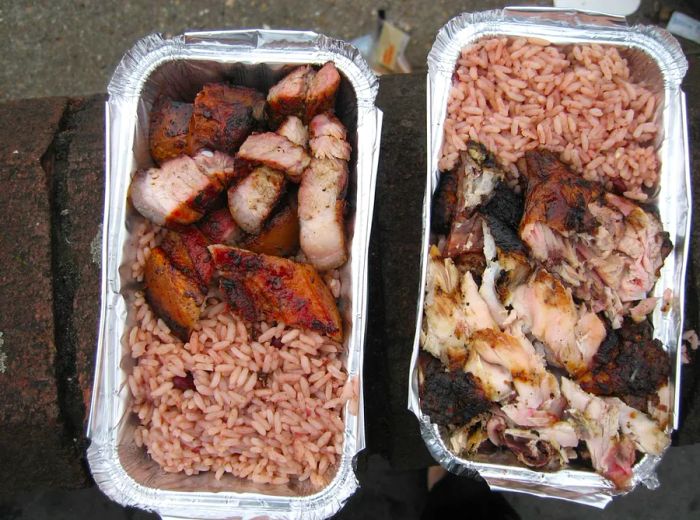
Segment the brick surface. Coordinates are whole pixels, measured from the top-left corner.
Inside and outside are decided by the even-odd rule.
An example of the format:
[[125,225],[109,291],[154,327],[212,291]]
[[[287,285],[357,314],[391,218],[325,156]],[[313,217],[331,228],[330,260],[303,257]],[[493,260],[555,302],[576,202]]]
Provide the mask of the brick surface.
[[79,457],[67,435],[57,392],[55,365],[56,349],[54,338],[51,232],[50,178],[42,167],[42,158],[50,147],[64,112],[66,100],[57,98],[16,102],[0,105],[0,186],[0,221],[3,225],[0,239],[0,299],[3,303],[0,320],[3,343],[0,354],[4,365],[0,375],[0,494],[10,494],[22,488],[82,483],[84,479]]

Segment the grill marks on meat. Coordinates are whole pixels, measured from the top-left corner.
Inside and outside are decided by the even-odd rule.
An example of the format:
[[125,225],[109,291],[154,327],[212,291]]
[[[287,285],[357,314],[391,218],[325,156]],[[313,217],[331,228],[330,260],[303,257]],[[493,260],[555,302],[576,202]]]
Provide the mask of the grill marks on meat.
[[187,225],[201,219],[207,209],[213,206],[220,193],[226,188],[235,177],[233,159],[229,156],[220,152],[204,150],[193,157],[183,156],[166,162],[159,168],[152,168],[138,171],[133,177],[130,189],[131,198],[135,207],[142,215],[158,225]]
[[188,143],[189,127],[194,104],[175,101],[165,96],[159,96],[156,101],[150,113],[149,122],[149,149],[152,157],[159,164],[184,154],[188,152]]
[[248,166],[263,165],[279,171],[283,171],[292,182],[299,182],[302,174],[310,162],[310,158],[305,149],[283,136],[273,132],[267,132],[250,135],[241,146],[236,155],[237,163],[241,163],[242,167]]
[[[345,263],[347,259],[346,242],[344,225],[345,195],[348,179],[348,171],[349,145],[346,140],[346,130],[337,118],[329,114],[319,114],[310,122],[310,147],[314,157],[310,165],[303,174],[298,194],[300,226],[300,246],[310,263],[320,270],[334,269]],[[326,141],[318,142],[321,137],[329,139],[339,144],[328,147]]]
[[581,179],[567,170],[565,166],[549,152],[537,151],[526,153],[528,185],[524,216],[520,226],[520,236],[529,247],[534,257],[571,286],[576,297],[590,303],[594,312],[604,311],[616,329],[621,325],[626,304],[643,299],[653,287],[665,258],[671,250],[670,241],[657,218],[629,200],[610,194],[603,195],[600,185]]
[[220,277],[221,288],[226,294],[233,310],[249,321],[268,320],[280,321],[290,325],[306,328],[327,336],[336,341],[342,341],[342,324],[335,301],[330,291],[316,271],[312,266],[273,256],[253,253],[245,250],[219,245],[213,245],[208,247]]
[[198,227],[211,243],[217,243],[227,245],[235,245],[242,236],[243,232],[233,218],[227,206],[213,211],[209,213],[201,220],[197,224]]
[[247,136],[264,121],[265,113],[265,97],[258,91],[250,88],[238,86],[230,86],[224,83],[212,83],[205,85],[196,96],[189,131],[189,149],[192,154],[203,148],[222,151],[231,154],[235,153],[238,148]]
[[627,318],[620,329],[610,331],[593,359],[593,367],[579,378],[579,383],[584,390],[593,394],[605,396],[617,396],[635,408],[646,409],[647,401],[652,400],[659,389],[668,382],[670,374],[670,361],[659,340],[653,338],[653,326],[646,320],[638,324]]
[[284,192],[286,181],[283,173],[264,166],[256,168],[244,179],[228,190],[228,207],[236,223],[247,233],[256,234],[261,230],[264,223],[271,214]]
[[336,96],[341,80],[340,75],[332,62],[327,62],[318,72],[308,65],[297,67],[270,89],[267,97],[269,113],[274,124],[278,124],[287,116],[291,115],[299,117],[308,122],[319,113],[334,109]]
[[421,353],[419,357],[419,365],[422,373],[421,378],[420,390],[421,406],[430,417],[432,422],[445,426],[452,425],[462,426],[468,423],[474,418],[488,411],[491,407],[491,403],[480,386],[478,381],[472,374],[464,372],[460,369],[447,371],[438,359],[426,353]]
[[187,227],[178,232],[170,231],[164,237],[160,245],[161,248],[169,258],[175,268],[198,283],[202,293],[206,294],[209,285],[213,277],[214,271],[210,255],[207,248],[209,243],[203,233],[194,227]]

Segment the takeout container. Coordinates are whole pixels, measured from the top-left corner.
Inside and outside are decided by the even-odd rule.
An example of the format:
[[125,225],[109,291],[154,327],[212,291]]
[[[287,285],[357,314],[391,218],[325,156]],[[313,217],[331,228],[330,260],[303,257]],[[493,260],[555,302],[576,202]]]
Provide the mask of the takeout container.
[[[535,471],[508,461],[484,455],[468,460],[457,456],[449,450],[439,428],[420,409],[417,361],[420,345],[429,245],[431,241],[430,222],[431,200],[439,179],[438,161],[440,157],[447,103],[456,62],[463,47],[483,37],[500,35],[543,38],[556,44],[595,43],[619,46],[630,65],[634,79],[642,79],[656,92],[662,95],[663,103],[655,117],[661,122],[662,134],[657,144],[661,165],[659,193],[655,200],[664,229],[669,232],[674,248],[664,264],[652,295],[661,297],[667,287],[674,291],[671,311],[663,314],[658,307],[653,315],[655,337],[661,340],[672,362],[670,410],[673,428],[677,430],[680,381],[680,338],[683,328],[684,290],[691,215],[691,200],[685,96],[679,86],[687,70],[687,62],[677,41],[666,30],[650,26],[628,26],[624,18],[576,11],[547,8],[507,8],[476,13],[465,13],[449,21],[439,32],[428,58],[427,95],[428,122],[427,174],[423,213],[424,227],[418,316],[410,370],[408,404],[419,420],[422,435],[431,454],[445,468],[456,474],[473,475],[477,472],[494,490],[505,490],[568,500],[603,508],[614,496],[626,493],[595,472],[569,469],[552,472]],[[642,483],[652,489],[660,485],[654,473],[661,457],[646,455],[634,466],[633,486]]]
[[[105,494],[121,504],[154,511],[164,518],[250,518],[263,515],[272,518],[324,518],[337,512],[358,487],[353,468],[354,456],[365,447],[362,399],[362,365],[367,303],[367,256],[372,216],[382,114],[374,105],[379,82],[357,50],[346,43],[311,32],[254,30],[187,33],[168,40],[157,34],[143,38],[123,57],[108,87],[109,98],[106,104],[106,185],[102,248],[102,296],[95,376],[87,435],[91,441],[87,454],[94,480]],[[225,80],[265,91],[297,64],[321,64],[332,60],[343,76],[337,103],[337,114],[346,126],[353,150],[347,199],[350,211],[346,221],[351,257],[341,270],[342,290],[340,307],[346,332],[345,343],[347,375],[360,378],[359,415],[352,415],[346,404],[343,452],[335,475],[326,487],[306,497],[285,486],[258,485],[226,475],[219,481],[207,473],[194,476],[166,473],[132,441],[136,421],[128,408],[131,399],[126,380],[133,365],[126,343],[125,332],[128,328],[127,300],[136,288],[130,281],[130,266],[135,256],[135,239],[128,234],[136,217],[126,202],[132,173],[152,164],[148,149],[148,113],[159,91],[178,99],[192,100],[204,83]]]

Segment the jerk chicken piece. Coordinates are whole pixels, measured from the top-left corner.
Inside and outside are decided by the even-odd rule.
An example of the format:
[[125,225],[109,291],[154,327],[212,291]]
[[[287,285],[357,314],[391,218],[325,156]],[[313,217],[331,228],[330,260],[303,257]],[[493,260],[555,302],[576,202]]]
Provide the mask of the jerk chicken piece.
[[200,230],[211,243],[230,245],[235,245],[242,236],[242,231],[231,215],[231,213],[226,206],[210,212],[201,220],[196,224]]
[[288,203],[283,204],[265,224],[260,232],[255,235],[248,235],[241,240],[240,246],[256,253],[277,256],[289,256],[295,254],[299,247],[299,237],[300,229],[296,203],[293,197],[288,197]]
[[630,200],[609,193],[605,194],[599,184],[587,181],[572,173],[551,152],[541,151],[526,152],[526,175],[528,182],[525,212],[520,227],[520,236],[529,247],[534,257],[571,286],[576,297],[591,304],[593,312],[604,311],[616,329],[621,326],[625,305],[644,299],[655,283],[664,260],[672,248],[668,235],[664,232],[658,219]]
[[177,268],[175,264],[161,247],[155,247],[151,252],[146,262],[144,271],[145,291],[146,300],[154,311],[182,341],[188,341],[191,333],[199,318],[206,294],[202,289],[200,281]]
[[455,213],[457,201],[458,173],[454,170],[441,173],[432,203],[431,219],[431,227],[435,233],[448,235]]
[[213,245],[208,247],[220,277],[220,286],[227,296],[232,309],[245,319],[254,322],[263,319],[283,322],[289,325],[306,328],[327,336],[336,341],[342,342],[343,336],[341,319],[334,299],[329,289],[313,267],[307,264],[300,264],[287,259],[254,253],[241,249],[218,245]]
[[570,375],[578,376],[587,371],[607,333],[605,325],[597,315],[587,310],[584,305],[577,306],[574,302],[571,291],[552,275],[543,269],[538,269],[528,281],[513,290],[509,302],[532,335],[544,344],[549,361],[556,366],[564,367]]
[[231,154],[235,153],[238,148],[247,136],[265,119],[265,98],[263,94],[254,89],[238,86],[230,86],[224,83],[211,83],[205,85],[195,98],[193,114],[191,119],[189,131],[189,143],[190,153],[194,153],[203,148],[222,151]]
[[617,396],[635,408],[647,409],[647,401],[654,401],[657,391],[668,382],[670,374],[670,361],[659,340],[653,338],[653,327],[647,319],[639,324],[630,319],[625,319],[620,329],[610,331],[594,357],[592,367],[577,380],[584,390],[595,395],[608,396]]
[[310,65],[304,65],[296,68],[270,89],[267,97],[268,107],[273,124],[277,125],[287,116],[292,115],[302,118],[304,122],[309,122],[316,114],[334,109],[336,95],[340,84],[340,76],[333,62],[327,62],[317,73]]
[[347,141],[347,132],[344,126],[336,117],[329,113],[324,113],[316,116],[311,120],[309,127],[309,136],[310,134],[309,146],[314,157],[320,159],[328,159],[335,158],[347,161],[350,159],[351,149],[350,145]]
[[149,147],[152,158],[159,164],[188,153],[188,146],[189,127],[193,109],[193,104],[175,101],[165,96],[159,96],[156,101],[150,113],[149,136]]
[[202,218],[204,214],[216,201],[220,193],[227,188],[235,176],[233,159],[224,153],[203,150],[193,157],[183,156],[166,162],[159,168],[152,168],[138,171],[133,177],[130,189],[131,199],[137,211],[156,224],[168,226],[190,224]]
[[168,231],[161,243],[160,247],[168,257],[174,267],[193,280],[200,286],[201,292],[205,294],[212,279],[214,270],[208,248],[209,242],[203,233],[195,227],[190,226],[177,231]]
[[286,138],[293,143],[304,148],[308,145],[308,130],[300,118],[292,115],[293,116],[287,116],[277,130],[278,134]]
[[273,132],[267,132],[250,135],[241,146],[236,156],[237,160],[244,164],[253,165],[263,165],[276,170],[284,172],[292,182],[299,182],[302,174],[310,162],[310,158],[303,147],[294,143],[285,137]]
[[254,169],[250,174],[237,184],[228,189],[228,204],[231,214],[238,225],[247,233],[256,234],[260,231],[263,225],[284,193],[286,181],[283,173],[265,166],[261,166]]
[[419,390],[422,408],[430,417],[433,423],[445,426],[452,425],[460,426],[468,423],[475,417],[488,411],[493,406],[481,388],[475,376],[460,369],[447,371],[438,359],[422,351],[419,355],[419,366],[421,370]]

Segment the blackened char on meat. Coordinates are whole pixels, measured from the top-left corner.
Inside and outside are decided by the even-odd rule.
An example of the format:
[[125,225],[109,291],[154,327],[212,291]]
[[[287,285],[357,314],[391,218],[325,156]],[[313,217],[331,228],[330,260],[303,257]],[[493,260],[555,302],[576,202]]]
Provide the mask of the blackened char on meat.
[[421,407],[434,423],[445,426],[450,425],[463,425],[468,423],[475,417],[489,410],[491,403],[480,386],[477,378],[471,374],[460,370],[446,371],[440,360],[429,354],[421,351],[419,361],[423,376],[423,382],[420,388]]
[[506,185],[504,182],[500,182],[494,189],[491,197],[480,209],[481,213],[490,217],[498,219],[516,231],[524,214],[524,199],[522,195],[517,193]]
[[451,224],[454,217],[457,203],[457,197],[458,177],[455,170],[444,172],[441,173],[438,185],[433,199],[432,210],[432,228],[435,233],[444,234],[449,233]]
[[592,369],[578,380],[582,388],[589,393],[606,396],[617,396],[634,408],[645,410],[648,399],[653,401],[657,390],[667,382],[670,374],[670,361],[668,355],[663,349],[660,341],[652,338],[654,326],[647,320],[637,323],[627,317],[620,329],[610,331],[593,359]]

